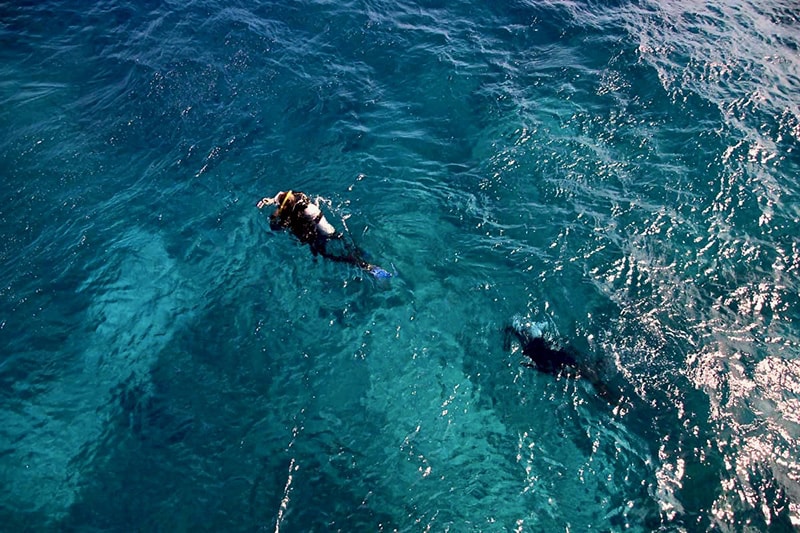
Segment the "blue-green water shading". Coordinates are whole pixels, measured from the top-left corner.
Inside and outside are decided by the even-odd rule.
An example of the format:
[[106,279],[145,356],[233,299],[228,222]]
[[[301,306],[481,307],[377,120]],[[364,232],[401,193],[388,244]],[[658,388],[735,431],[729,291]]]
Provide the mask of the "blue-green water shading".
[[[4,530],[445,531],[792,530],[800,526],[800,380],[798,310],[800,191],[800,18],[794,2],[743,3],[511,2],[266,2],[255,4],[206,1],[183,3],[0,3],[0,195],[0,392],[0,522]],[[286,234],[272,234],[255,201],[290,188],[324,197],[332,223],[346,228],[375,261],[398,272],[386,285],[357,270],[316,260]],[[607,382],[627,400],[610,406],[584,381],[538,374],[502,348],[502,328],[513,321],[547,324],[547,329],[603,368]]]

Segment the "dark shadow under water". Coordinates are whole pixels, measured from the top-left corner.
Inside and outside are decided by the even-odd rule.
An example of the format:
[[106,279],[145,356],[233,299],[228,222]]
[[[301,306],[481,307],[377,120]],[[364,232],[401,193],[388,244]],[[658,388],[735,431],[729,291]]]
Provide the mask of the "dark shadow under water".
[[565,373],[586,379],[591,383],[598,395],[612,405],[617,405],[623,401],[624,395],[609,385],[601,376],[602,364],[597,361],[590,361],[570,348],[548,338],[540,331],[535,331],[520,324],[515,324],[504,327],[503,334],[503,350],[509,351],[515,339],[518,343],[523,355],[531,361],[521,363],[525,366],[536,369],[540,372],[556,376]]

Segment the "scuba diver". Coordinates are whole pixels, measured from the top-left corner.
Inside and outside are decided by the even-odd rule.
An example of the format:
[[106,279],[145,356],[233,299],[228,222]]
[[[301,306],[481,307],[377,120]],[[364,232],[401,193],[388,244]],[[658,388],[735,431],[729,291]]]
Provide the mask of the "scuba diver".
[[617,404],[621,401],[622,395],[610,387],[601,377],[600,369],[597,363],[593,364],[581,357],[570,348],[562,346],[545,333],[546,325],[541,323],[531,324],[525,324],[515,318],[512,324],[505,327],[503,331],[503,348],[506,352],[511,349],[513,340],[518,344],[523,356],[527,357],[530,362],[526,361],[521,364],[527,367],[533,368],[540,372],[557,376],[563,373],[588,380],[600,396],[610,403]]
[[[275,231],[288,228],[303,244],[308,244],[314,256],[320,255],[328,260],[350,264],[354,265],[366,271],[378,279],[388,279],[393,275],[381,267],[369,263],[363,258],[364,252],[353,244],[346,242],[342,233],[336,231],[334,227],[326,220],[317,202],[313,201],[303,192],[289,190],[279,192],[272,198],[264,198],[258,202],[257,207],[261,209],[267,206],[274,205],[278,206],[270,216],[270,228]],[[334,241],[339,241],[343,243],[343,253],[333,253],[328,248],[328,244]]]

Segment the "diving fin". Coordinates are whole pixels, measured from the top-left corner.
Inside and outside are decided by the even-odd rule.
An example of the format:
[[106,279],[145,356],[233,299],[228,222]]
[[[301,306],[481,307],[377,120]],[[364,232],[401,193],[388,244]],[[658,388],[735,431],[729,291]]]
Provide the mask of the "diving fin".
[[363,268],[377,279],[388,279],[394,276],[393,274],[387,271],[381,267],[376,265],[368,264]]

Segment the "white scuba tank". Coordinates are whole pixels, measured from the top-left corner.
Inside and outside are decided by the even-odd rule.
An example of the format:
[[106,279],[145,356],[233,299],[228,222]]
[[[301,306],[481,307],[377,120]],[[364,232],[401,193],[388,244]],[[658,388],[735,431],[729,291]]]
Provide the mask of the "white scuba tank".
[[326,220],[319,207],[313,202],[309,202],[304,211],[304,215],[315,221],[316,225],[318,231],[328,237],[333,236],[336,232],[334,227]]

